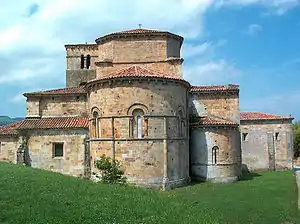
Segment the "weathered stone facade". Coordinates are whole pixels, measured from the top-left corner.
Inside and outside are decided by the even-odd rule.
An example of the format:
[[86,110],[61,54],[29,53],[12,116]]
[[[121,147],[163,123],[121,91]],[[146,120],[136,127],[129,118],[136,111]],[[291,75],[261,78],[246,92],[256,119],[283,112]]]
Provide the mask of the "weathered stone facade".
[[17,157],[17,150],[16,150],[18,146],[18,138],[15,136],[1,136],[0,139],[0,161],[4,161],[16,163]]
[[[91,146],[93,159],[95,159],[103,153],[107,154],[114,158],[122,159],[129,182],[144,185],[151,187],[165,188],[182,185],[189,181],[189,155],[188,136],[187,97],[189,84],[181,80],[167,81],[163,79],[151,80],[136,78],[138,79],[131,78],[129,82],[115,78],[113,82],[105,81],[90,82],[87,87],[89,88],[88,94],[91,118],[96,111],[98,115],[93,122],[97,123],[98,132],[96,136],[91,135]],[[142,111],[141,120],[141,137],[138,136],[138,124],[134,124],[136,118],[133,113],[138,110]],[[180,123],[183,123],[182,129],[179,128]],[[165,165],[167,170],[164,170]]]
[[[30,162],[32,167],[43,169],[70,175],[75,176],[84,177],[84,171],[87,165],[88,161],[85,161],[85,153],[87,153],[85,147],[85,141],[88,135],[88,130],[75,130],[69,129],[67,130],[39,130],[29,131],[25,134],[28,138],[27,146],[29,150],[29,156]],[[53,151],[53,143],[63,143],[63,156],[57,157],[54,156]]]
[[194,87],[191,89],[189,103],[190,129],[190,137],[191,175],[192,179],[216,182],[230,182],[237,181],[241,173],[241,148],[239,126],[240,115],[239,112],[239,88],[235,85],[229,85],[216,91],[212,88],[204,87]]
[[[242,162],[252,169],[290,168],[291,160],[291,119],[286,119],[286,123],[267,124],[263,122],[258,124],[244,123],[240,126],[239,85],[209,86],[192,86],[182,78],[182,66],[183,60],[180,55],[183,37],[164,31],[138,29],[109,34],[98,38],[95,44],[86,44],[66,45],[66,88],[23,94],[27,99],[26,120],[0,128],[0,160],[21,163],[38,168],[80,177],[90,178],[92,173],[98,172],[94,165],[96,160],[103,154],[121,161],[122,166],[129,183],[141,186],[166,190],[188,184],[191,178],[202,181],[225,182],[237,181],[241,174]],[[242,152],[240,130],[250,132],[247,144],[244,140]],[[271,140],[278,129],[279,135],[280,140]],[[258,138],[263,139],[259,144]]]
[[273,170],[292,169],[293,151],[293,135],[291,119],[287,119],[283,120],[280,119],[276,120],[266,120],[262,121],[248,120],[241,120],[242,151],[243,164],[247,165],[249,170]]

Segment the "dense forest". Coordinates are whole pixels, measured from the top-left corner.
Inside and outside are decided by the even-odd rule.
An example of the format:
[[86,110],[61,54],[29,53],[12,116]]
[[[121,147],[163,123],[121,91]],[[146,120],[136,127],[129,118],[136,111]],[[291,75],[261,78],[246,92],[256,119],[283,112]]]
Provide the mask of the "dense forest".
[[0,116],[0,126],[9,124],[15,122],[23,120],[25,118],[16,117],[18,118],[11,118],[7,116]]

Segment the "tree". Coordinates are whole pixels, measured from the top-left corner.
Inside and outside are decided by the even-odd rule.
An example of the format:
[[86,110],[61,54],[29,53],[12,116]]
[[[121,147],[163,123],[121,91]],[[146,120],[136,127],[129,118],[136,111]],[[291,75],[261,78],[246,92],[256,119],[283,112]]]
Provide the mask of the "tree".
[[103,183],[107,183],[116,184],[114,183],[121,184],[125,184],[126,182],[126,177],[122,176],[124,175],[124,171],[121,169],[120,162],[115,160],[113,160],[109,157],[107,157],[103,154],[100,158],[100,159],[96,161],[95,166],[100,170],[101,174],[101,182]]
[[294,143],[293,141],[294,153],[294,157],[300,157],[300,121],[295,122],[292,126],[293,128]]

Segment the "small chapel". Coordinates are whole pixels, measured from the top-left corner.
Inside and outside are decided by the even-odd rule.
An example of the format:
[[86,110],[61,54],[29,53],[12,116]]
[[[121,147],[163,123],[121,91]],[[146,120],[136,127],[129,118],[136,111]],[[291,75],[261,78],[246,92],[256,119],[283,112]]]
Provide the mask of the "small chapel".
[[4,126],[0,126],[0,161],[25,164],[32,167],[84,178],[90,178],[98,172],[94,165],[96,160],[103,154],[121,162],[128,183],[144,187],[166,190],[186,185],[192,180],[225,183],[238,181],[244,169],[253,170],[274,170],[292,169],[293,152],[292,117],[258,112],[239,112],[239,85],[233,84],[210,86],[194,86],[183,78],[182,67],[184,60],[180,55],[184,37],[165,31],[140,28],[107,34],[98,38],[91,44],[66,44],[66,88],[24,93],[26,100],[26,116],[24,120]]

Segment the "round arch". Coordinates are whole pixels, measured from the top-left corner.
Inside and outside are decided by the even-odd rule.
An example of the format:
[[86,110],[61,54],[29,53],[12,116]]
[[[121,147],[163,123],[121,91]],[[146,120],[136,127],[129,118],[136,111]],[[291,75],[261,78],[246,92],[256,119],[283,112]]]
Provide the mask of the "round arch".
[[128,108],[127,113],[127,115],[132,115],[135,110],[141,110],[145,113],[143,114],[149,114],[149,112],[147,106],[144,105],[139,103],[136,103],[132,105]]

